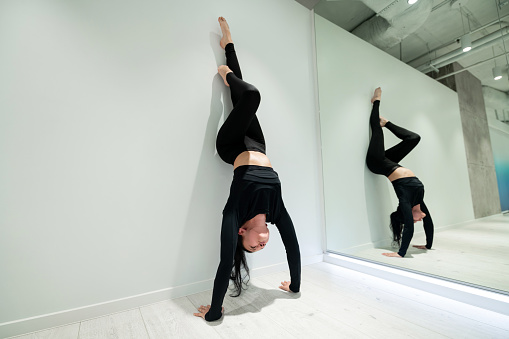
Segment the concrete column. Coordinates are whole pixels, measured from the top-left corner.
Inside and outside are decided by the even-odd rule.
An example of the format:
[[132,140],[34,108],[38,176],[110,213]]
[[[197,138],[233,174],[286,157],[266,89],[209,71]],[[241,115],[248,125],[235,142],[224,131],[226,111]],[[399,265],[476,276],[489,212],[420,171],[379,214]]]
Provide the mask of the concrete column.
[[[483,94],[480,80],[467,71],[463,71],[453,76],[440,80],[440,82],[457,92],[459,101],[469,176],[475,218],[479,218],[501,213],[500,202],[495,167]],[[440,69],[439,75],[432,76],[435,77],[462,69],[461,65],[456,62]],[[452,173],[446,175],[455,175]]]

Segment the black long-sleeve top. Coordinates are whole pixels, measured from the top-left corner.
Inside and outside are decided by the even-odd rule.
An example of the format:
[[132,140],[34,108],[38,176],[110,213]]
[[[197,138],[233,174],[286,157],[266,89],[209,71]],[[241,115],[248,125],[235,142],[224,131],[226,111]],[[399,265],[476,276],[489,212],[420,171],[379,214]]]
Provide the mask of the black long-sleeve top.
[[247,221],[259,214],[266,214],[266,221],[276,225],[279,231],[286,250],[291,279],[290,290],[294,292],[299,292],[300,287],[301,269],[300,252],[296,234],[292,221],[283,203],[281,192],[281,184],[277,174],[272,168],[252,165],[236,167],[230,190],[230,194],[223,212],[221,235],[220,263],[215,277],[211,307],[204,319],[211,322],[222,317],[222,302],[227,291],[233,264],[235,251],[237,246],[238,232],[240,227]]
[[430,249],[432,247],[434,228],[431,216],[424,202],[424,187],[421,181],[416,177],[407,177],[394,180],[392,183],[397,196],[399,200],[399,204],[398,208],[402,214],[404,227],[400,249],[398,253],[401,257],[404,257],[410,244],[414,231],[414,223],[412,209],[416,205],[420,204],[421,211],[427,215],[423,218],[423,224],[426,236],[426,248]]

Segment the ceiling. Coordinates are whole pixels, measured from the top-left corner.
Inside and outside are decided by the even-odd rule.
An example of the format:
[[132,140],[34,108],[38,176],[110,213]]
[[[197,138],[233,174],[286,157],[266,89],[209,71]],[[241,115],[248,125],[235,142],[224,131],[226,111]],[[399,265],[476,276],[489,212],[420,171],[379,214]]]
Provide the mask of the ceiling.
[[[296,0],[322,17],[376,45],[377,44],[358,33],[359,27],[369,21],[381,16],[391,24],[407,20],[403,26],[403,32],[395,33],[392,44],[378,47],[413,67],[421,69],[426,68],[429,61],[461,48],[459,38],[470,30],[473,42],[483,37],[509,26],[509,0],[419,0],[415,5],[409,5],[406,0]],[[488,46],[480,46],[465,53],[461,53],[457,62],[466,68],[472,66],[468,71],[481,80],[483,85],[491,87],[509,94],[508,66],[509,52],[509,33],[505,39],[500,39]],[[495,61],[497,66],[502,66],[503,78],[497,81],[493,79],[492,69],[495,65]],[[421,13],[415,14],[417,7],[424,9]],[[415,16],[411,20],[407,19],[413,11]],[[487,60],[499,55],[494,60]]]

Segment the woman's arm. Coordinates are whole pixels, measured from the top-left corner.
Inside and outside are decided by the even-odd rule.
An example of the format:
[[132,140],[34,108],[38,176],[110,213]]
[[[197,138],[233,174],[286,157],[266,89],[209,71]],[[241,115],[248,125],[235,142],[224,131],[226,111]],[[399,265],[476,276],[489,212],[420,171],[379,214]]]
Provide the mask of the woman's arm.
[[287,253],[287,259],[290,271],[291,283],[289,286],[290,291],[297,293],[300,289],[301,271],[300,249],[293,224],[289,214],[283,205],[279,220],[275,223],[278,229]]
[[412,211],[412,206],[408,203],[400,203],[400,207],[403,218],[404,227],[403,231],[401,244],[400,249],[397,253],[402,257],[404,257],[410,244],[414,231],[414,223]]
[[427,249],[431,249],[433,241],[434,233],[434,227],[432,219],[429,211],[423,200],[420,205],[421,209],[421,211],[425,213],[426,215],[427,216],[423,218],[423,225],[426,236],[426,247]]
[[222,315],[222,304],[227,291],[232,268],[233,266],[234,256],[237,244],[238,224],[237,216],[235,211],[224,211],[223,216],[221,234],[221,244],[220,261],[214,282],[211,307],[205,316],[204,319],[208,321],[212,321],[220,319]]

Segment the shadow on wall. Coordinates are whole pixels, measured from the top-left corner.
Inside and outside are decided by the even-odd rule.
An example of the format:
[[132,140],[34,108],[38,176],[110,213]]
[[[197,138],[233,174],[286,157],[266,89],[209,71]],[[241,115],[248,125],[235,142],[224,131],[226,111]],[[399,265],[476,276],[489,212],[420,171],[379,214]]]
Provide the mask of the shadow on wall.
[[393,194],[387,184],[387,179],[383,176],[372,173],[365,165],[364,168],[364,183],[367,214],[371,240],[374,247],[376,248],[383,247],[381,248],[390,247],[391,243],[391,232],[389,226],[389,215],[395,210],[397,206],[392,206],[391,194]]
[[[210,111],[200,156],[185,224],[181,239],[173,239],[172,243],[179,246],[179,257],[172,259],[177,261],[175,273],[171,277],[181,275],[185,271],[188,281],[201,281],[210,279],[216,271],[218,265],[222,211],[226,202],[233,174],[233,169],[231,165],[224,163],[216,152],[215,144],[217,133],[223,112],[226,118],[232,107],[229,90],[225,85],[220,75],[216,74],[213,78],[212,85]],[[210,37],[211,47],[218,65],[225,63],[224,53],[219,44],[220,36],[211,32]],[[213,252],[204,253],[202,244],[207,244],[211,242],[215,245]],[[182,281],[172,280],[171,286],[181,285]],[[199,266],[208,268],[201,271],[195,266],[197,262],[201,263]],[[219,195],[225,199],[218,199],[218,192],[223,192]],[[205,248],[211,248],[208,244]],[[202,206],[201,210],[196,207]]]

